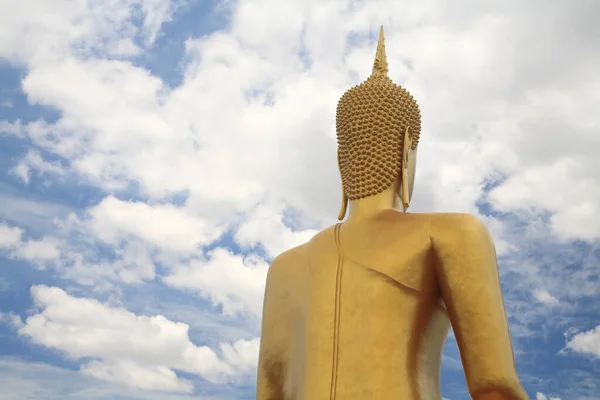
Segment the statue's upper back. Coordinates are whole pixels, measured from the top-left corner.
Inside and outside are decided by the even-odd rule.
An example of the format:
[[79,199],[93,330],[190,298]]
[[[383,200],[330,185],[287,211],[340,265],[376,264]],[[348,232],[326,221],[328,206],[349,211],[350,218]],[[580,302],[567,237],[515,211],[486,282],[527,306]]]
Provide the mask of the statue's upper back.
[[326,229],[314,237],[306,246],[307,260],[312,266],[321,265],[329,265],[333,268],[339,256],[388,280],[393,284],[401,285],[419,292],[430,291],[435,284],[435,256],[432,252],[431,236],[435,237],[436,220],[437,214],[407,214],[390,211],[368,220],[340,224]]

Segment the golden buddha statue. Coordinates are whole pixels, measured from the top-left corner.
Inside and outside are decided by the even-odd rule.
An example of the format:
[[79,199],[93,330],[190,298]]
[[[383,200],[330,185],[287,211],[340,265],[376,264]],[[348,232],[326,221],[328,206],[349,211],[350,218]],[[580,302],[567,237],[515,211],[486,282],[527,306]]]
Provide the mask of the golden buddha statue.
[[406,212],[412,194],[420,125],[419,107],[409,93],[388,78],[382,27],[373,72],[367,80],[344,94],[337,107],[338,163],[343,185],[342,221],[346,213],[346,205],[350,200],[350,214],[346,221],[323,230],[307,243],[279,255],[270,266],[265,293],[256,400],[417,400],[441,400],[440,375],[443,346],[451,324],[458,344],[470,394],[476,400],[520,400],[529,398],[520,383],[515,369],[512,345],[499,282],[495,249],[487,229],[477,218],[463,214],[411,214]]

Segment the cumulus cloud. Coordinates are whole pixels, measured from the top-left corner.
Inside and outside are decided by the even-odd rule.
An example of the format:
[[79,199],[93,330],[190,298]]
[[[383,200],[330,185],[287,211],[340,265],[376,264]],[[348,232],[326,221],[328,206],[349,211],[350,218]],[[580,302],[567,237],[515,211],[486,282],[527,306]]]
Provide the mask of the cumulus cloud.
[[536,395],[536,400],[561,400],[560,398],[556,397],[548,397],[542,393],[541,392],[537,392]]
[[4,249],[10,257],[26,260],[42,268],[51,263],[58,261],[60,254],[59,248],[60,242],[55,238],[50,236],[42,238],[38,240],[32,239],[22,239],[23,231],[19,228],[11,226],[5,223],[0,223],[0,249]]
[[220,236],[224,230],[220,227],[209,225],[206,221],[194,215],[185,209],[169,204],[160,204],[152,206],[142,202],[126,202],[109,195],[100,203],[87,211],[89,217],[86,221],[94,235],[108,244],[116,245],[129,237],[136,237],[162,250],[184,255],[197,251],[201,246],[209,244]]
[[14,248],[21,244],[22,229],[16,227],[12,227],[6,224],[0,224],[0,244],[1,248],[7,249]]
[[250,248],[258,244],[262,245],[270,257],[273,258],[284,251],[304,243],[311,239],[318,231],[309,229],[298,231],[294,231],[283,223],[283,209],[261,205],[249,212],[247,217],[238,228],[235,237],[237,242],[246,248]]
[[17,329],[21,328],[23,325],[21,318],[17,314],[0,312],[0,322],[7,324],[10,327]]
[[600,326],[596,326],[596,327],[586,332],[580,332],[575,334],[569,339],[567,343],[566,348],[571,350],[575,352],[581,353],[588,354],[597,358],[600,358]]
[[[27,131],[38,145],[67,159],[74,170],[107,189],[122,188],[134,180],[149,194],[157,198],[181,191],[188,193],[188,204],[209,220],[221,222],[233,213],[249,211],[265,192],[279,197],[324,222],[333,221],[339,197],[339,184],[335,169],[334,136],[334,106],[338,97],[354,80],[366,77],[372,58],[372,42],[367,40],[374,22],[386,22],[396,6],[401,8],[402,33],[392,22],[387,31],[391,77],[410,88],[421,102],[425,121],[415,210],[453,210],[477,213],[476,202],[483,196],[482,182],[495,173],[512,175],[489,195],[496,207],[505,210],[535,207],[555,213],[551,224],[563,237],[592,240],[600,234],[586,221],[595,216],[595,204],[579,200],[598,184],[587,165],[593,161],[583,146],[572,146],[562,153],[547,145],[543,152],[531,150],[540,143],[559,143],[548,139],[549,134],[560,135],[562,125],[583,142],[592,140],[590,128],[596,123],[587,107],[573,107],[573,98],[593,105],[595,92],[586,89],[593,80],[588,69],[575,77],[554,64],[542,74],[518,104],[511,100],[528,88],[514,85],[522,75],[537,67],[516,56],[512,42],[530,33],[519,23],[535,12],[541,31],[571,21],[565,18],[583,11],[566,5],[559,19],[528,6],[517,10],[508,5],[489,15],[470,11],[460,18],[453,14],[442,19],[440,4],[434,1],[419,6],[361,3],[354,8],[343,2],[334,2],[314,12],[310,3],[284,9],[267,0],[253,3],[241,2],[232,8],[230,29],[187,42],[188,59],[181,87],[167,89],[159,79],[124,61],[91,59],[79,60],[67,55],[54,64],[32,68],[23,85],[31,100],[59,108],[64,116],[53,125],[32,124]],[[169,18],[168,2],[153,4],[130,2],[163,17],[145,17],[145,31]],[[547,49],[529,41],[519,41],[519,53],[546,56]],[[558,186],[572,194],[569,204],[547,190]],[[578,42],[577,61],[586,62],[588,42]],[[571,79],[572,89],[559,91],[550,84]],[[434,16],[430,24],[421,25],[414,22],[425,15]],[[126,12],[112,23],[127,24]],[[566,35],[560,42],[566,46],[576,38]],[[332,18],[340,19],[334,31],[330,31]],[[350,34],[359,39],[350,48]],[[262,7],[271,7],[272,12],[264,13]],[[269,211],[276,217],[277,208]]]
[[234,315],[241,312],[247,312],[259,318],[262,313],[262,300],[268,266],[260,257],[250,255],[245,257],[235,255],[223,248],[217,248],[210,252],[206,259],[189,261],[191,262],[175,266],[172,273],[164,277],[165,282],[174,287],[193,291],[210,299],[214,304],[222,307],[223,312],[227,315]]
[[51,174],[57,176],[63,175],[65,171],[63,166],[56,162],[49,162],[43,159],[39,152],[31,150],[19,161],[19,163],[9,171],[24,183],[28,184],[30,179],[31,171],[34,170],[41,174]]
[[63,237],[47,235],[39,239],[22,239],[23,230],[0,222],[0,247],[8,257],[30,262],[40,269],[51,268],[60,273],[63,278],[71,279],[83,285],[100,287],[110,285],[115,282],[134,283],[154,279],[155,275],[155,267],[150,250],[145,244],[138,241],[130,241],[115,249],[114,253],[117,258],[112,260],[99,259],[97,254],[92,250],[96,242],[84,241],[83,244],[74,240],[69,241],[77,231],[72,230],[66,231]]
[[50,261],[58,259],[60,255],[57,242],[51,238],[43,238],[42,240],[36,241],[28,241],[22,244],[18,249],[18,255],[23,258],[32,261],[38,260],[43,261]]
[[549,305],[555,305],[559,303],[558,299],[557,299],[545,290],[540,290],[538,289],[533,292],[535,299],[544,304]]
[[[54,61],[61,58],[70,47],[76,48],[85,53],[90,54],[97,51],[110,53],[121,40],[135,40],[140,36],[143,41],[150,44],[154,41],[161,26],[165,21],[170,19],[173,7],[171,0],[127,0],[115,3],[108,3],[96,0],[84,2],[76,2],[65,0],[54,0],[48,1],[29,0],[17,3],[0,5],[0,12],[2,16],[3,34],[0,43],[0,56],[9,60],[29,65]],[[133,22],[139,10],[143,19],[141,32]],[[35,16],[31,12],[32,8],[36,10]]]
[[[150,392],[118,385],[88,377],[70,369],[57,367],[46,363],[26,361],[18,358],[1,358],[0,363],[0,384],[3,389],[3,400],[37,400],[41,398],[48,400],[74,400],[84,398],[92,400],[111,400],[125,396],[130,399],[141,400],[186,400],[197,399],[197,396],[181,393]],[[220,398],[207,395],[206,400],[222,400]]]
[[[499,207],[510,210],[521,209],[546,210],[552,212],[550,223],[551,228],[556,236],[567,239],[580,239],[592,241],[600,238],[600,225],[594,222],[598,220],[598,210],[591,199],[600,198],[600,187],[595,179],[586,175],[585,161],[567,158],[563,158],[548,165],[533,167],[512,176],[501,186],[493,190],[489,198]],[[569,188],[566,192],[558,192],[556,188]],[[535,188],[534,192],[529,188]]]
[[235,368],[239,376],[249,375],[253,374],[257,366],[259,353],[260,342],[260,338],[254,338],[250,340],[239,340],[232,344],[225,343],[221,345],[221,349],[224,360]]
[[248,361],[257,351],[258,341],[241,341],[231,344],[224,344],[224,359],[220,358],[213,350],[205,346],[197,346],[189,340],[189,325],[171,321],[162,316],[138,316],[122,308],[109,307],[93,299],[72,297],[63,290],[55,287],[35,286],[31,288],[33,299],[39,311],[26,319],[19,330],[20,334],[30,338],[34,343],[62,351],[72,359],[82,361],[81,373],[97,378],[139,388],[165,391],[190,392],[193,385],[188,381],[178,377],[174,370],[179,370],[202,377],[210,382],[226,382],[232,379],[240,379],[241,374],[249,374]]
[[4,121],[0,121],[0,134],[5,135],[9,135],[17,137],[23,137],[24,133],[24,127],[20,121],[12,122]]

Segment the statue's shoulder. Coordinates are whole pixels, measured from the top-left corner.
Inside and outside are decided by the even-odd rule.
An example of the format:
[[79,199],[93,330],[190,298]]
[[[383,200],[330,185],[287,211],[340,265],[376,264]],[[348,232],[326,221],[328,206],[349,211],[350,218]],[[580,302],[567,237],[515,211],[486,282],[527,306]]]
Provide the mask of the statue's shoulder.
[[428,214],[420,214],[426,219],[428,219],[433,227],[446,228],[478,228],[484,225],[482,221],[477,217],[471,214],[461,213],[432,213]]
[[450,235],[454,237],[465,236],[476,234],[487,233],[487,229],[484,223],[477,217],[473,215],[464,213],[415,213],[407,214],[396,212],[384,216],[386,221],[394,226],[399,230],[403,232],[408,224],[414,232],[419,232],[432,238],[439,236],[446,236]]
[[459,213],[434,213],[430,214],[426,214],[430,225],[430,234],[432,239],[448,239],[452,242],[459,240],[464,244],[468,244],[468,242],[473,241],[481,242],[481,240],[488,241],[491,237],[486,225],[477,217],[471,214]]
[[266,290],[268,292],[279,291],[288,287],[290,282],[295,281],[294,276],[295,265],[298,262],[299,256],[303,251],[305,244],[301,245],[285,251],[276,256],[271,262],[267,271]]
[[301,255],[306,253],[306,249],[308,242],[303,244],[287,250],[281,253],[272,260],[270,267],[270,269],[276,268],[280,268],[291,263],[295,262]]
[[314,249],[331,240],[329,240],[334,235],[335,225],[324,229],[312,237],[308,242],[292,248],[283,252],[273,259],[270,265],[269,271],[280,269],[287,269],[297,267],[301,264],[305,265],[308,258],[309,247],[310,248]]
[[485,228],[485,226],[479,218],[473,215],[464,213],[415,213],[405,214],[401,212],[389,212],[382,216],[387,220],[401,227],[407,223],[424,226],[432,233],[439,231],[445,231],[449,229],[455,232],[465,230],[469,230]]

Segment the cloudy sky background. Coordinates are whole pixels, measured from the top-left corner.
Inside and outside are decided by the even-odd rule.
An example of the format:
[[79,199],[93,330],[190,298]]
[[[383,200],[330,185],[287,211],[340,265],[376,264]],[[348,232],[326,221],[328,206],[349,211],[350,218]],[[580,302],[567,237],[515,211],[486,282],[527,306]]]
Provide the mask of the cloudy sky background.
[[[520,377],[530,396],[538,400],[597,399],[600,392],[600,135],[600,25],[598,0],[462,1],[423,0],[419,1],[269,0],[0,0],[0,386],[4,399],[253,399],[263,290],[268,263],[278,253],[310,238],[318,230],[335,222],[341,197],[335,158],[335,105],[345,90],[369,76],[380,23],[385,26],[390,78],[410,90],[421,106],[424,121],[412,212],[455,211],[480,215],[493,233],[499,253],[502,282]],[[445,399],[468,399],[455,340],[450,337],[445,350],[442,382]]]

